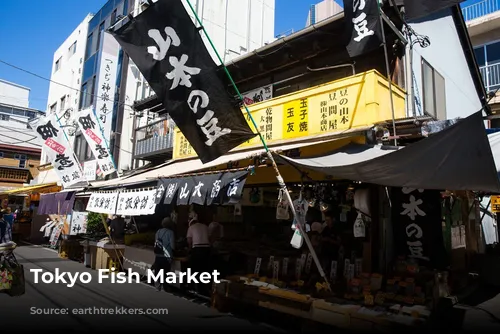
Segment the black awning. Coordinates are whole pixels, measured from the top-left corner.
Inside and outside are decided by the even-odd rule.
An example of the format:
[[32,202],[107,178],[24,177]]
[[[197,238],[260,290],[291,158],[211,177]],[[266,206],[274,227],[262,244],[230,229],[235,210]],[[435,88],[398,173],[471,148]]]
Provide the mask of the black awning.
[[313,158],[293,159],[281,155],[281,158],[298,167],[310,169],[340,178],[394,187],[405,187],[421,189],[485,191],[500,193],[500,183],[490,143],[486,134],[481,112],[478,112],[455,124],[429,137],[402,148],[384,148],[366,145],[349,145],[339,150],[323,156]]

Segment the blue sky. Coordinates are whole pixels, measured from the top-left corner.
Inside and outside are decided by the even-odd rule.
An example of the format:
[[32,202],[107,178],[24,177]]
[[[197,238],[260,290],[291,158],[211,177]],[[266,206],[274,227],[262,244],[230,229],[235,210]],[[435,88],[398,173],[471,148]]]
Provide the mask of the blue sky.
[[[76,27],[89,12],[97,12],[107,0],[13,0],[2,2],[2,18],[0,22],[0,59],[35,73],[46,78],[50,78],[54,51]],[[279,34],[291,29],[298,30],[304,28],[308,11],[311,4],[319,2],[319,0],[276,0],[275,16],[275,33]],[[0,63],[0,78],[31,88],[30,99],[30,107],[42,110],[46,110],[49,82],[12,68]],[[482,0],[468,0],[466,4],[477,2]]]

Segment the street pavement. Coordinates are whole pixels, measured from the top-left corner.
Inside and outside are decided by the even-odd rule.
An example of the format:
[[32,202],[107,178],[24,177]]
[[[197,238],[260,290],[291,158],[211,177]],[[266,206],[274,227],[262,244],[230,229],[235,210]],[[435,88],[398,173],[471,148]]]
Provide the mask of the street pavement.
[[[56,252],[37,246],[18,246],[15,252],[17,259],[24,267],[26,282],[26,292],[23,296],[12,297],[0,292],[0,326],[5,329],[34,329],[38,332],[64,333],[130,329],[132,330],[185,332],[213,330],[237,332],[277,332],[268,327],[220,313],[203,305],[198,304],[181,297],[164,292],[160,292],[148,285],[141,283],[112,284],[108,279],[99,284],[97,271],[86,268],[83,264],[59,258]],[[77,283],[71,288],[62,283],[56,284],[34,283],[34,275],[29,269],[38,269],[54,273],[56,268],[63,272],[89,272],[93,280],[88,284]],[[89,312],[88,308],[95,313],[96,308],[115,309],[141,309],[146,312],[157,312],[161,309],[168,309],[168,314],[137,314],[133,315],[109,314],[74,314],[81,312]],[[32,314],[36,312],[52,312],[65,309],[69,314]]]

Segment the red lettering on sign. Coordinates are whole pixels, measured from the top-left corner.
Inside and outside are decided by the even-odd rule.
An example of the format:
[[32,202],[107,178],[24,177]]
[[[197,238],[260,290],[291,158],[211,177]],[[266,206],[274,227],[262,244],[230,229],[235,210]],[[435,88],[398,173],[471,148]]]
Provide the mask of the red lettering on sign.
[[87,129],[86,132],[87,135],[95,142],[99,145],[100,145],[102,141],[99,136],[98,136],[94,133],[93,132],[91,129]]
[[67,147],[65,147],[52,139],[53,138],[49,138],[45,141],[45,145],[57,152],[57,153],[62,154],[65,152],[66,148]]

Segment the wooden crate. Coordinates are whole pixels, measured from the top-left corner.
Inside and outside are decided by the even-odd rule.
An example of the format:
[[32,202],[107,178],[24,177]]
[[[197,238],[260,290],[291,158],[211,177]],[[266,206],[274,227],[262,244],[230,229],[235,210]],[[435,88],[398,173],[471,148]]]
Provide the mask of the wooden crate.
[[109,269],[110,265],[110,261],[116,262],[118,263],[123,260],[123,251],[121,250],[107,249],[99,247],[97,247],[96,258],[96,268],[94,269]]

